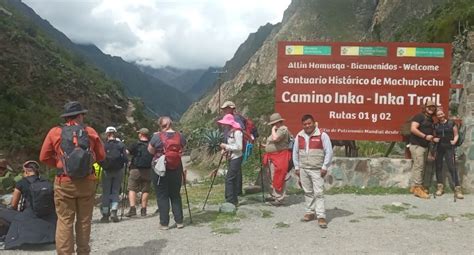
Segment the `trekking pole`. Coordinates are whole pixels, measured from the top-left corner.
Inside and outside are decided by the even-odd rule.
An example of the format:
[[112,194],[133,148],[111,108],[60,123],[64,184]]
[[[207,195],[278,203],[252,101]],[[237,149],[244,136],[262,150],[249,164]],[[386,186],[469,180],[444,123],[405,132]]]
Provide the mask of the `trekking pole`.
[[261,144],[259,141],[259,149],[258,147],[259,155],[260,168],[261,184],[262,198],[262,202],[265,203],[264,186],[264,172],[262,159],[261,148]]
[[[433,156],[432,167],[430,177],[430,188],[432,184],[432,182],[433,177],[435,170],[433,169],[435,169],[437,154],[437,150],[438,144],[436,143],[433,147]],[[433,194],[433,198],[436,199],[436,190]]]
[[456,146],[452,145],[453,153],[453,172],[451,178],[453,183],[454,191],[454,202],[456,202],[456,191],[455,178],[459,178],[457,173],[456,164],[456,152],[455,147]]
[[189,214],[190,220],[190,224],[192,224],[192,217],[190,205],[187,189],[186,184],[187,186],[186,181],[186,176],[184,172],[184,171],[183,169],[182,177],[184,184],[185,193],[188,207]]
[[213,184],[216,178],[217,174],[217,172],[221,164],[225,154],[221,154],[221,156],[217,167],[216,172],[213,177],[211,183],[211,185],[207,194],[202,210],[203,212],[205,209],[205,207],[207,203],[209,196],[213,186]]
[[128,195],[126,195],[126,191],[128,183],[127,173],[128,171],[128,162],[125,164],[123,186],[121,189],[123,190],[121,191],[122,199],[120,204],[121,206],[121,210],[120,221],[121,221],[124,215],[125,205],[127,199],[128,201]]

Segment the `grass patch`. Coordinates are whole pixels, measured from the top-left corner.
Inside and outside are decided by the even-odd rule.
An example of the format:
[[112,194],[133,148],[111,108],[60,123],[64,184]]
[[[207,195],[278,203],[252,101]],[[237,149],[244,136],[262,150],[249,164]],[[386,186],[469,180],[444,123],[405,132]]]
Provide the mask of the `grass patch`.
[[213,229],[213,231],[211,232],[218,234],[233,234],[241,232],[239,228],[233,228],[221,227],[219,228]]
[[382,208],[385,212],[392,213],[400,213],[404,211],[408,210],[408,208],[404,206],[393,205],[393,204],[391,205],[383,205]]
[[470,220],[474,220],[474,213],[464,213],[466,214],[461,214],[461,218],[462,217],[466,218]]
[[444,221],[451,216],[447,214],[442,214],[435,216],[426,214],[422,214],[416,215],[409,214],[405,216],[407,217],[405,218],[410,219],[418,219],[436,221]]
[[304,194],[304,190],[300,188],[294,187],[290,186],[292,187],[288,187],[286,192],[288,196],[289,195],[300,195]]
[[357,219],[353,219],[348,221],[351,223],[356,223],[361,221]]
[[381,219],[386,218],[384,216],[374,215],[368,215],[370,216],[366,216],[365,218],[372,219]]
[[284,222],[279,222],[275,224],[275,227],[278,228],[288,228],[290,225]]
[[[204,182],[203,184],[189,185],[187,187],[188,195],[191,207],[198,205],[202,205],[204,202],[210,187],[210,183]],[[218,184],[214,183],[210,194],[208,199],[207,204],[219,204],[225,202],[224,191],[224,184]],[[187,209],[187,204],[185,200],[186,199],[184,187],[181,190],[181,194],[183,201],[183,206]]]
[[269,210],[261,209],[263,210],[260,210],[262,214],[262,218],[272,218],[273,216],[273,212]]
[[378,195],[399,194],[409,194],[409,190],[405,188],[391,187],[368,187],[364,188],[352,186],[345,186],[341,187],[334,187],[324,192],[328,195],[345,194],[370,195]]

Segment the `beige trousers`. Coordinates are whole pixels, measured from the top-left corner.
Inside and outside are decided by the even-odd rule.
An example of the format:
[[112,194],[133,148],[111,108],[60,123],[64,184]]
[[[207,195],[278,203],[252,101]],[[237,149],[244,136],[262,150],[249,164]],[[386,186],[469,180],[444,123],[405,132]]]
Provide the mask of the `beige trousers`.
[[413,161],[412,170],[412,179],[411,181],[413,185],[421,185],[423,184],[423,180],[426,161],[426,158],[428,149],[424,147],[417,145],[410,145],[409,149],[412,156]]
[[317,218],[326,218],[324,198],[323,190],[324,188],[324,180],[321,176],[320,170],[300,169],[300,178],[302,187],[304,191],[305,201],[305,207],[306,213],[311,213],[316,214]]
[[[77,246],[77,254],[90,254],[89,240],[90,241],[91,224],[95,192],[95,186],[96,182],[86,178],[68,181],[55,181],[54,196],[57,216],[58,218],[56,232],[56,248],[57,254],[74,254],[74,242]],[[75,239],[74,236],[74,229],[75,231]]]

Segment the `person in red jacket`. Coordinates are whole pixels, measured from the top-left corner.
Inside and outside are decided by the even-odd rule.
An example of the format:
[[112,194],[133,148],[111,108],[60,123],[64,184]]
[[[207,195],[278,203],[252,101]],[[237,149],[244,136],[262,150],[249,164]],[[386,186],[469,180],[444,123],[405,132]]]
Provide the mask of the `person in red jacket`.
[[[95,186],[96,178],[93,170],[92,163],[96,161],[101,161],[105,159],[105,153],[103,144],[97,132],[92,128],[83,124],[84,117],[87,110],[77,101],[65,103],[64,112],[61,116],[66,120],[63,127],[59,126],[53,127],[48,133],[44,140],[39,157],[40,161],[58,170],[55,179],[54,197],[58,219],[56,233],[56,250],[58,254],[71,254],[75,252],[78,254],[90,254],[89,240],[90,241],[91,224],[95,193]],[[90,173],[81,178],[73,178],[68,175],[62,163],[66,162],[61,144],[63,128],[74,125],[81,125],[88,135],[89,147],[92,157],[90,168]],[[76,242],[77,248],[76,252],[74,245]],[[76,234],[74,239],[74,230]]]

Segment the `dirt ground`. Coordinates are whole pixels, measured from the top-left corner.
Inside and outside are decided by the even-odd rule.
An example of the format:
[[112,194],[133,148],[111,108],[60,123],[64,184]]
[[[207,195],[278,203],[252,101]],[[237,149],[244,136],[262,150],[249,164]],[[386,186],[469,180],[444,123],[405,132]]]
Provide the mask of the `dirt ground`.
[[[474,195],[466,195],[466,199],[453,202],[452,193],[434,199],[422,200],[409,195],[325,195],[328,224],[328,229],[320,229],[315,222],[301,222],[300,219],[304,213],[303,195],[291,195],[288,200],[288,206],[274,207],[261,203],[258,195],[244,197],[236,215],[228,217],[217,212],[218,205],[209,205],[204,212],[199,211],[202,205],[192,205],[194,224],[189,224],[188,210],[185,210],[185,229],[172,228],[166,231],[158,229],[159,220],[157,216],[137,217],[117,223],[97,223],[100,217],[98,207],[94,212],[91,247],[93,254],[272,254],[453,254],[474,254]],[[54,245],[34,247],[26,251],[2,251],[1,254],[54,254]],[[154,207],[148,210],[153,212]]]

